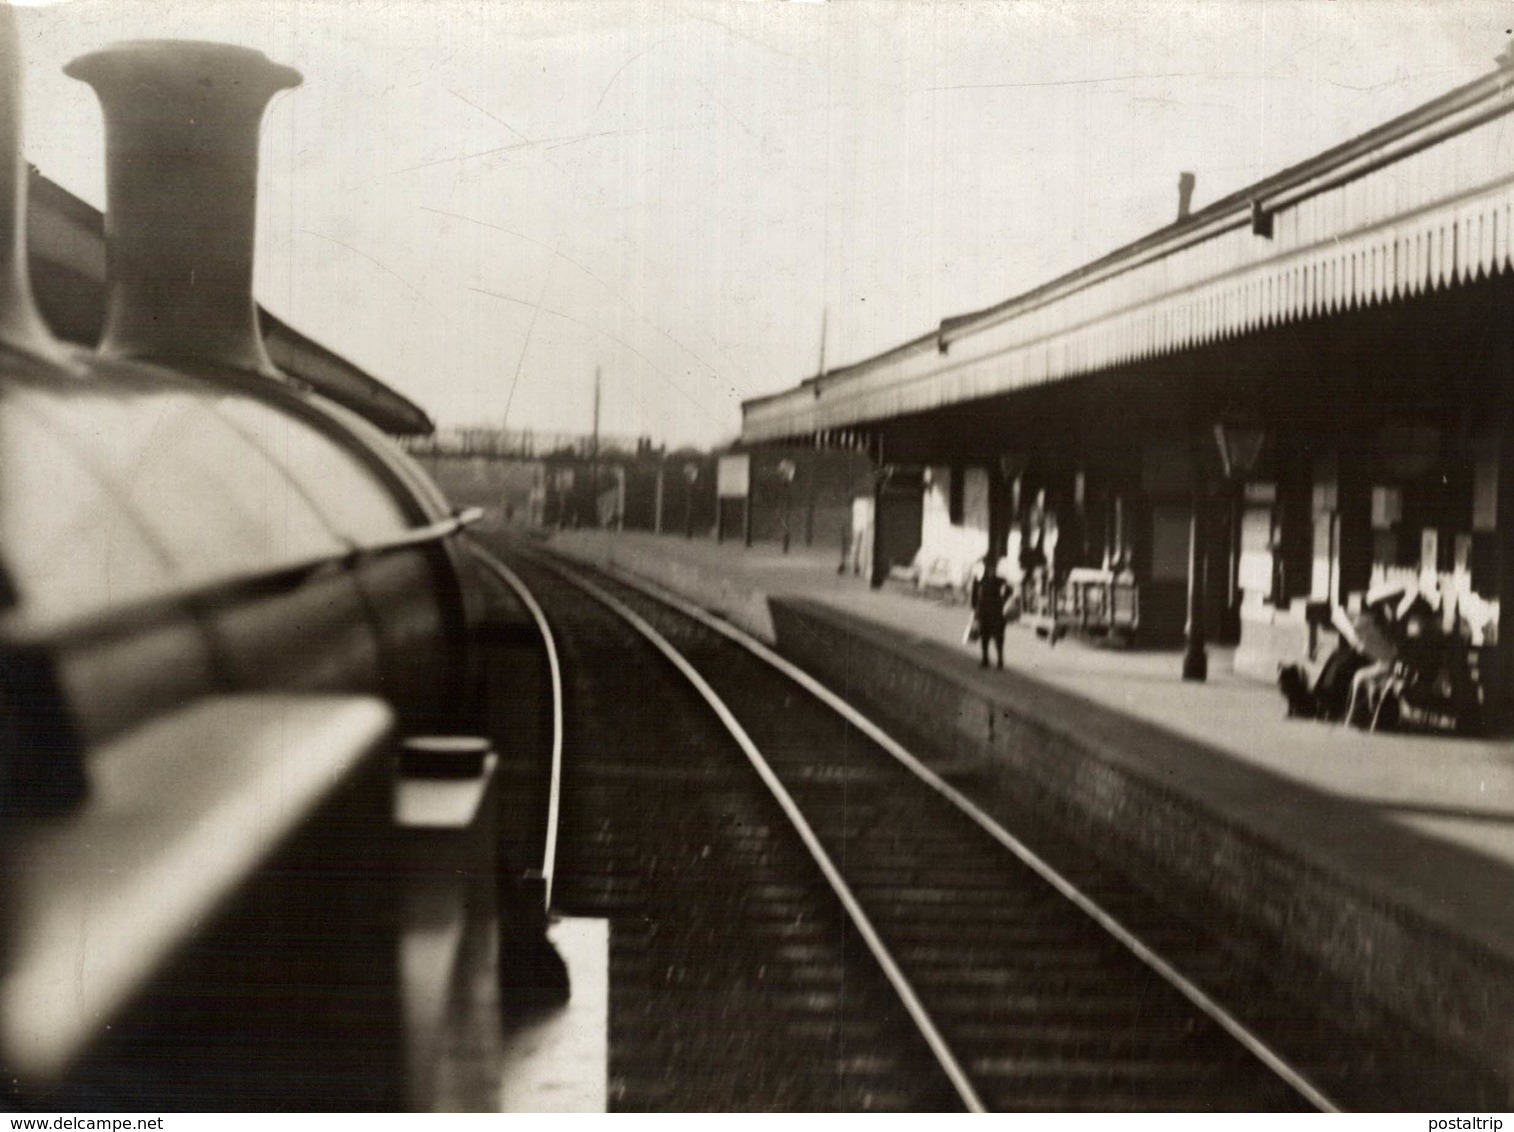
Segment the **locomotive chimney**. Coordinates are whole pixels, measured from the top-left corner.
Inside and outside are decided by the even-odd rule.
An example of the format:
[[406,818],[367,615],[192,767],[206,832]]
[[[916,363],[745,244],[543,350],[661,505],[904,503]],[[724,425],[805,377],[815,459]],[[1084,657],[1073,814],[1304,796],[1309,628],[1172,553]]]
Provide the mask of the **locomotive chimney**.
[[26,248],[26,214],[27,168],[21,150],[21,60],[15,14],[6,3],[0,9],[0,343],[26,353],[66,364],[66,355],[40,316],[31,288]]
[[300,84],[300,73],[247,48],[190,41],[137,41],[118,44],[73,60],[64,72],[93,86],[101,102],[106,126],[108,207],[106,225],[109,300],[100,352],[112,357],[183,363],[204,363],[271,376],[279,376],[263,345],[252,288],[259,130],[264,110],[275,92]]

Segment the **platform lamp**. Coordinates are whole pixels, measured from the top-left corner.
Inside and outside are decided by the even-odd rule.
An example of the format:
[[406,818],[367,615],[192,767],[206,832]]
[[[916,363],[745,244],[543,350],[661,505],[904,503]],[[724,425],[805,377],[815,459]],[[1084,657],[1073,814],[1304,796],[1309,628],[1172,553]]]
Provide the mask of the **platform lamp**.
[[1251,473],[1257,466],[1266,437],[1265,429],[1257,420],[1239,417],[1221,417],[1212,428],[1219,453],[1224,476],[1227,481],[1243,477]]
[[998,466],[1001,482],[1010,486],[1018,492],[1018,487],[1030,464],[1030,459],[1027,454],[1019,452],[1002,453],[998,459]]
[[1021,490],[1023,478],[1030,465],[1029,455],[1016,451],[999,454],[998,467],[1001,483],[1008,486],[1010,491],[1009,520],[995,533],[992,516],[998,509],[991,509],[990,529],[991,548],[996,544],[992,541],[996,534],[1004,540],[1007,551],[1009,531],[1020,522]]
[[[1207,644],[1204,618],[1207,560],[1205,542],[1203,475],[1197,462],[1194,471],[1194,502],[1191,523],[1187,629],[1182,669],[1183,680],[1201,682],[1207,679]],[[1241,415],[1221,414],[1213,426],[1213,435],[1224,479],[1230,483],[1255,470],[1266,438],[1264,426],[1253,418]]]
[[783,459],[778,462],[776,471],[784,486],[782,541],[782,550],[785,555],[789,553],[791,540],[790,521],[791,491],[798,467],[792,459]]
[[1029,466],[1029,457],[1025,453],[1017,452],[1000,453],[998,461],[1001,478],[1007,482],[1012,482],[1022,476]]
[[1441,439],[1440,429],[1432,425],[1414,424],[1390,424],[1380,427],[1376,437],[1377,453],[1383,469],[1390,477],[1400,480],[1417,479],[1431,470],[1439,460]]

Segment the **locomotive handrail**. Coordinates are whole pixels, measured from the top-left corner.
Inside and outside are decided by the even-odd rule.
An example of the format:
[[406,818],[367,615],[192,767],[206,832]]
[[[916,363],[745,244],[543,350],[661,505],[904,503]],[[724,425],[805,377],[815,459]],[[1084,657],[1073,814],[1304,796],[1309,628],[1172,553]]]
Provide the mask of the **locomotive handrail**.
[[478,523],[485,516],[481,507],[469,507],[457,511],[447,518],[374,543],[355,545],[348,554],[358,557],[380,554],[440,540]]
[[15,609],[0,616],[0,645],[17,646],[72,644],[118,636],[173,620],[182,615],[186,606],[197,609],[216,608],[262,594],[286,590],[327,569],[349,567],[363,560],[443,541],[482,519],[483,509],[471,506],[443,519],[388,538],[364,543],[351,543],[343,550],[277,566],[211,580],[92,612],[38,624]]

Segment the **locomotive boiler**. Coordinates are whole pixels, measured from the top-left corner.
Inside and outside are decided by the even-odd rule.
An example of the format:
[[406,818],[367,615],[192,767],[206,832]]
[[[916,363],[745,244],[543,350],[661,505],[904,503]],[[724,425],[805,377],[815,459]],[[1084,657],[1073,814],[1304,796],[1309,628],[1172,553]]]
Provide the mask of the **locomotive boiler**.
[[0,1068],[9,1102],[23,1106],[131,1109],[401,1108],[416,1101],[404,1030],[409,1022],[396,952],[398,877],[413,869],[393,831],[396,754],[409,737],[490,735],[485,642],[510,598],[462,536],[466,524],[414,463],[374,427],[277,370],[264,349],[251,290],[258,135],[266,104],[301,76],[249,49],[204,43],[130,42],[87,55],[66,70],[95,89],[106,119],[108,307],[103,338],[93,353],[57,341],[36,311],[27,276],[17,34],[7,9],[0,43],[0,673]]

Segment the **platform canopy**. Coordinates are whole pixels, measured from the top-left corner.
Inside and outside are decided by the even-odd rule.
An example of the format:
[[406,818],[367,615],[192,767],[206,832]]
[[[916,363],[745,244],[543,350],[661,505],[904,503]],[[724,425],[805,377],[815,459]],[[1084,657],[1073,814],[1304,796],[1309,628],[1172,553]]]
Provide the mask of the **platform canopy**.
[[809,379],[794,389],[743,403],[743,441],[749,444],[812,437],[1071,378],[1245,334],[1257,329],[1406,298],[1507,271],[1514,251],[1514,135],[1504,118],[1514,107],[1514,70],[1506,68],[1483,77],[1341,145],[1241,190],[1039,288],[978,312],[945,319],[936,330],[867,360]]

